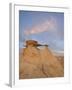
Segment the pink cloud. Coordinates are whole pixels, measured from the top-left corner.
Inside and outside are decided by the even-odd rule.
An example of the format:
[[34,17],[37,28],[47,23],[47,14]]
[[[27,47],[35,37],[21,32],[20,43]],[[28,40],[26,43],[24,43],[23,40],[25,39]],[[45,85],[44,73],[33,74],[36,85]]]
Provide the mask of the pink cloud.
[[53,31],[57,29],[57,23],[55,18],[51,17],[50,18],[50,19],[38,24],[34,26],[30,29],[28,29],[25,31],[23,32],[27,35],[32,34],[42,33],[40,32],[51,31],[49,30]]

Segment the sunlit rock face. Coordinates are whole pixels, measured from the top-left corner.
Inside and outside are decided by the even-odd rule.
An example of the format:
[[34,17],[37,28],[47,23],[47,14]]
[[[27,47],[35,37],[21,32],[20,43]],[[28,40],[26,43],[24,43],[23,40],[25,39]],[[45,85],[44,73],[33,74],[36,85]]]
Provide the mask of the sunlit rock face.
[[38,44],[38,42],[34,40],[27,40],[26,42],[26,46],[37,46]]
[[64,75],[64,69],[59,61],[58,59],[57,61],[57,59],[52,53],[47,46],[42,46],[42,48],[38,48],[37,46],[39,45],[37,41],[32,40],[28,40],[27,42],[26,40],[26,47],[22,49],[22,52],[20,53],[19,62],[19,77],[20,79],[35,78],[43,78],[47,77],[45,78],[50,77],[63,77]]

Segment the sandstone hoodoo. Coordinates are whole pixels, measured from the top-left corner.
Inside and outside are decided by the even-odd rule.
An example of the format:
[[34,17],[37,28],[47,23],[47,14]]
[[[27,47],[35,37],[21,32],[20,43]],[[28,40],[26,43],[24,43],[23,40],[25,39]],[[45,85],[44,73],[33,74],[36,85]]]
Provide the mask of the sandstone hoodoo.
[[[47,46],[49,45],[42,45],[37,42],[38,41],[33,40],[29,40],[27,41],[26,42],[26,46],[27,47],[23,48],[23,52],[21,54],[20,52],[19,59],[19,78],[21,79],[36,78],[40,78],[55,77],[63,77],[64,75],[64,69],[60,62],[59,61],[52,53],[48,47]],[[42,46],[42,48],[37,48],[40,46]]]
[[36,46],[34,47],[43,46],[49,46],[45,44],[46,45],[39,44],[37,41],[33,40],[27,40],[26,43],[26,47],[31,46]]
[[38,42],[34,40],[27,40],[26,42],[26,46],[37,46],[38,44]]

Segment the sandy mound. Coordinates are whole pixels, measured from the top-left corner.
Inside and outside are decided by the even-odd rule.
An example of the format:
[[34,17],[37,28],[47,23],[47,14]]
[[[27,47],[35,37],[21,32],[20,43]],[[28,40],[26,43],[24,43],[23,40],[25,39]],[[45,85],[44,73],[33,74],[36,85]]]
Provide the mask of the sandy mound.
[[54,57],[50,50],[46,46],[41,49],[36,48],[38,47],[31,46],[27,46],[29,47],[24,48],[20,54],[19,65],[20,65],[19,68],[19,77],[20,79],[29,78],[37,78],[52,77],[59,77],[64,75],[63,68],[61,65],[61,63],[55,58],[57,57]]

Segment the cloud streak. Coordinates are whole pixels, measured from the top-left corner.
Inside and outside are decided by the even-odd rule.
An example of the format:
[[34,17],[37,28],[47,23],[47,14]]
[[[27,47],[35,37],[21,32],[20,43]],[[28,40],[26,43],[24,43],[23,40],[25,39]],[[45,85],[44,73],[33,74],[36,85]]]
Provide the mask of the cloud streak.
[[45,21],[34,26],[30,29],[26,29],[24,32],[24,34],[28,35],[32,34],[36,34],[47,31],[53,31],[57,29],[57,22],[55,18],[51,17],[49,19]]

